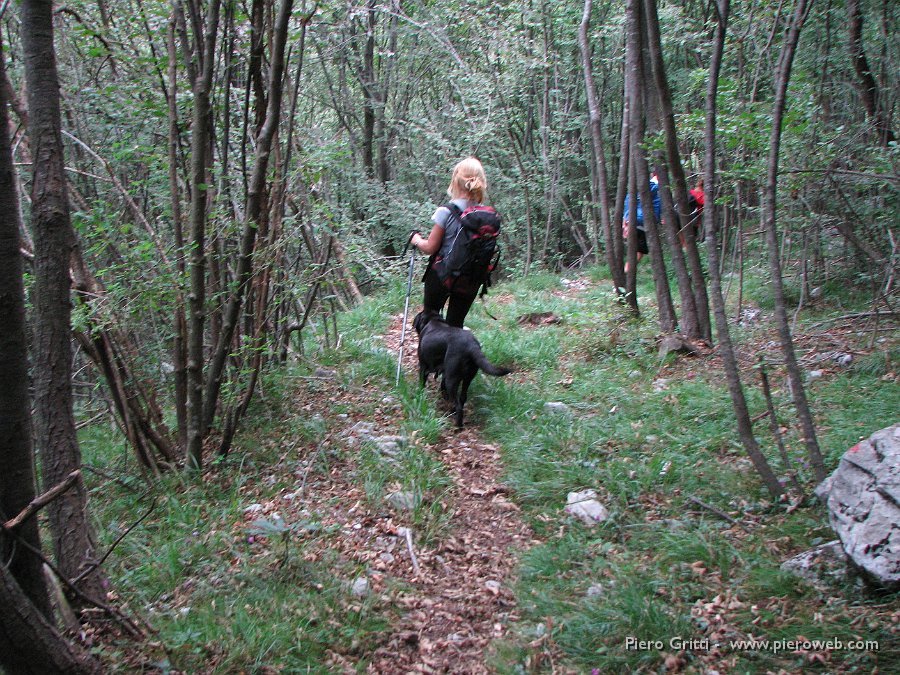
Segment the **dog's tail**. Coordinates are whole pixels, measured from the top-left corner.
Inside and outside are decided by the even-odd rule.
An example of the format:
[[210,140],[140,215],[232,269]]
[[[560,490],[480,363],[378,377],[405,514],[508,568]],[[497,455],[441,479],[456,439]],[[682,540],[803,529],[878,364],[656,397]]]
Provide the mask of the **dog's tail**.
[[480,369],[488,375],[497,376],[504,376],[513,372],[510,369],[492,364],[486,357],[480,349],[478,349],[474,357],[475,362]]

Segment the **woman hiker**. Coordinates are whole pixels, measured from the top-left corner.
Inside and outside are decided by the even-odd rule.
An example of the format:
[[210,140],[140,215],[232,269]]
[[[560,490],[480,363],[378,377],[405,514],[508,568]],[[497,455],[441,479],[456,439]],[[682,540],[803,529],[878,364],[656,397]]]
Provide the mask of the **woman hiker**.
[[[416,231],[409,242],[425,254],[432,256],[424,276],[424,309],[441,313],[449,298],[446,320],[449,325],[461,328],[482,284],[462,277],[457,278],[450,289],[440,280],[433,264],[435,259],[446,256],[452,243],[451,237],[444,237],[449,225],[458,227],[458,223],[448,223],[453,215],[447,206],[439,206],[432,216],[433,226],[428,236],[424,237]],[[481,162],[476,157],[467,157],[455,165],[447,191],[452,203],[459,208],[460,213],[470,207],[480,205],[485,201],[487,192],[487,178]]]

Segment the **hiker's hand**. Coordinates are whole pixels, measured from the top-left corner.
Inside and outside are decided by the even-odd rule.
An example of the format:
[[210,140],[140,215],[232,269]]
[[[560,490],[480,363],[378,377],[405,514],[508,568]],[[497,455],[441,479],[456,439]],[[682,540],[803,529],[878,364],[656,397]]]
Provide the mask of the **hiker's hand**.
[[420,234],[416,231],[412,231],[409,240],[410,244],[418,248],[420,244],[423,240]]
[[629,229],[629,225],[628,221],[623,221],[622,227],[623,237],[626,238],[628,237]]

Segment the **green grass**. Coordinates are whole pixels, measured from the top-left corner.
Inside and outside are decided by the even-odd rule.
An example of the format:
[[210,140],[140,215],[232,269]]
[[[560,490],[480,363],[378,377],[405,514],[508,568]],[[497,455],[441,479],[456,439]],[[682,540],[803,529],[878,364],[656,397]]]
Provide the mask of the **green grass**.
[[[823,509],[811,500],[792,510],[772,502],[743,453],[723,375],[708,359],[679,358],[660,364],[650,274],[641,274],[642,317],[634,320],[610,294],[610,283],[597,268],[576,279],[590,283],[568,291],[557,275],[536,275],[494,287],[487,306],[496,322],[476,305],[468,322],[491,361],[514,368],[511,376],[475,378],[465,421],[502,450],[503,479],[540,542],[519,555],[516,617],[485,658],[497,673],[550,672],[551,664],[578,672],[660,672],[671,649],[626,649],[626,640],[700,639],[716,628],[704,608],[726,598],[731,605],[718,610],[726,636],[766,635],[773,639],[861,636],[881,641],[880,652],[833,652],[825,672],[900,668],[900,645],[889,618],[900,609],[896,596],[867,596],[852,581],[825,594],[779,569],[787,557],[832,538]],[[250,539],[244,509],[255,500],[295,488],[298,472],[325,477],[336,462],[352,458],[354,483],[363,488],[371,507],[382,508],[391,491],[414,494],[414,508],[397,512],[396,521],[411,525],[424,545],[438,544],[453,514],[445,507],[455,496],[452,480],[434,448],[450,425],[434,385],[422,390],[411,372],[395,388],[396,357],[378,337],[403,306],[405,287],[399,283],[338,318],[340,349],[321,347],[311,330],[305,336],[304,361],[295,368],[267,373],[231,455],[202,483],[171,477],[148,493],[124,442],[98,426],[82,432],[84,459],[119,482],[91,476],[93,508],[104,547],[159,498],[154,513],[121,543],[108,564],[114,585],[130,605],[148,615],[168,649],[171,666],[186,670],[328,672],[328,652],[340,653],[364,671],[367,656],[401,611],[385,600],[350,598],[345,585],[361,571],[338,556],[306,560],[309,547],[328,548],[330,533],[314,508],[285,535]],[[874,355],[862,348],[869,334],[859,336],[859,358],[847,369],[832,368],[807,387],[828,469],[852,445],[886,424],[882,411],[900,409],[900,392],[891,376],[899,359],[896,337],[886,333]],[[390,418],[399,443],[390,453],[368,441],[352,449],[329,446],[339,415],[369,418]],[[809,493],[813,486],[783,372],[770,366],[775,404],[789,453]],[[733,652],[730,672],[797,671],[810,666],[800,654]],[[608,521],[590,529],[563,512],[568,491],[594,488],[611,513]],[[333,406],[324,416],[308,414],[294,397],[301,380],[306,398],[327,397],[335,387],[371,393],[357,405]],[[800,318],[799,329],[847,311],[862,296],[836,287]],[[756,437],[779,476],[785,475],[764,417],[755,426]],[[765,411],[755,369],[742,373],[751,416]],[[766,307],[767,284],[750,274],[745,285],[745,301]],[[524,313],[549,311],[562,323],[528,328],[516,322]],[[769,341],[772,327],[765,323],[735,329],[738,340]],[[687,649],[681,656],[696,673],[715,666],[703,649]],[[336,370],[335,381],[308,378],[316,365]],[[733,527],[692,497],[728,514],[747,528]],[[548,413],[543,406],[550,401],[569,405],[569,413]]]

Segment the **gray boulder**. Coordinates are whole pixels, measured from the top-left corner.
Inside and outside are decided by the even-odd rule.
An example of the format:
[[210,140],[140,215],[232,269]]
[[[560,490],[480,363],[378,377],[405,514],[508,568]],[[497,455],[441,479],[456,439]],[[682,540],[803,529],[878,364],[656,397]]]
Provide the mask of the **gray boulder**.
[[802,553],[782,563],[781,569],[804,579],[820,590],[827,590],[830,586],[842,582],[847,576],[847,557],[842,548],[840,541],[836,540],[818,546]]
[[869,439],[849,449],[842,458],[837,469],[817,488],[816,494],[827,505],[830,524],[839,538],[843,549],[853,564],[862,570],[869,579],[886,588],[900,588],[900,423],[874,433]]

